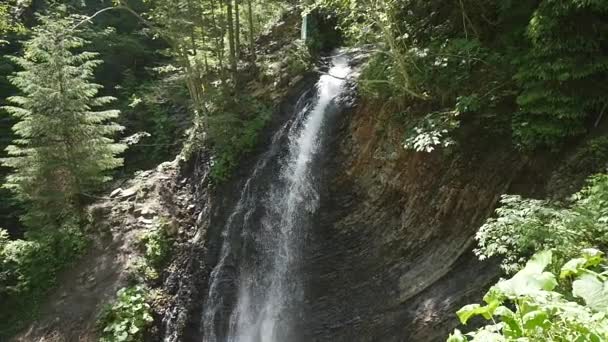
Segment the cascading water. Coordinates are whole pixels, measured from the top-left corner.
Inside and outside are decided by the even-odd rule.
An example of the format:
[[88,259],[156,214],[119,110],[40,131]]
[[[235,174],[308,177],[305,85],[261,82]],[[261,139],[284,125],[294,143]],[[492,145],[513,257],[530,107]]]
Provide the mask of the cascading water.
[[222,234],[223,242],[217,264],[211,274],[209,289],[203,317],[203,342],[269,342],[286,341],[292,339],[291,323],[300,313],[302,293],[301,282],[298,272],[301,252],[307,229],[318,206],[318,177],[314,166],[319,157],[325,124],[329,115],[336,110],[335,99],[342,93],[346,77],[351,73],[345,55],[337,55],[332,58],[332,65],[327,75],[321,76],[316,86],[317,93],[311,97],[309,92],[302,95],[296,108],[296,115],[277,131],[273,138],[270,148],[258,161],[249,179],[245,182],[239,200],[227,220]]

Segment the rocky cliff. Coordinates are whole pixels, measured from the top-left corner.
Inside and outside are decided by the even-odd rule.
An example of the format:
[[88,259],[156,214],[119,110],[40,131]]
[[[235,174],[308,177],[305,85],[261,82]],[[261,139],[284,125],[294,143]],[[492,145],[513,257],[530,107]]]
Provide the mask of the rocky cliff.
[[[555,196],[562,197],[578,189],[587,174],[595,170],[591,167],[578,167],[585,140],[579,141],[560,153],[539,153],[527,155],[515,149],[506,134],[485,130],[479,122],[464,122],[457,146],[449,150],[424,153],[406,151],[401,145],[405,128],[390,118],[391,112],[375,104],[351,98],[347,107],[329,130],[323,158],[318,165],[321,183],[320,206],[311,229],[303,234],[303,259],[299,272],[304,282],[305,307],[298,309],[299,318],[290,341],[442,341],[457,324],[455,313],[461,306],[476,301],[500,275],[496,261],[479,262],[472,252],[475,232],[493,212],[501,195],[507,193],[536,197]],[[202,258],[207,265],[206,276],[195,277],[206,291],[208,284],[204,282],[217,262],[224,225],[257,158],[255,154],[244,161],[237,177],[231,182],[215,190],[208,208],[208,231],[201,243],[206,245],[206,254],[190,255],[189,262]],[[205,291],[199,289],[178,296],[182,302],[186,298],[196,309],[189,312],[189,327],[178,341],[195,341],[205,334],[201,325]],[[276,123],[287,120],[296,98],[292,94],[277,113]],[[222,279],[226,292],[236,291],[237,276]],[[291,91],[297,95],[310,81]],[[224,317],[228,317],[231,309],[228,305]],[[262,144],[258,153],[269,147]],[[178,271],[183,275],[187,267]]]
[[559,192],[553,181],[548,187],[546,180],[566,177],[576,189],[585,173],[565,175],[568,169],[562,161],[577,148],[559,154],[526,156],[512,147],[508,137],[488,132],[473,123],[465,123],[467,132],[452,151],[436,151],[430,154],[406,151],[401,146],[403,131],[378,105],[361,103],[345,115],[326,158],[326,181],[318,222],[311,236],[303,273],[307,278],[307,315],[301,323],[302,341],[444,341],[447,335],[457,324],[455,313],[461,306],[478,300],[500,274],[494,262],[478,262],[472,252],[474,233],[492,212],[502,194],[509,193],[536,196]]

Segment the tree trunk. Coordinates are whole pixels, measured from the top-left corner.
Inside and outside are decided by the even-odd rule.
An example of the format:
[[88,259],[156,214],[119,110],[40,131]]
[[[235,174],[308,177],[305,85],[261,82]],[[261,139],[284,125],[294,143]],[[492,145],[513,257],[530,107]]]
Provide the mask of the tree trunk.
[[[219,71],[220,74],[223,74],[224,67],[223,64],[223,58],[224,46],[223,42],[224,30],[218,26],[216,19],[215,10],[216,1],[212,0],[211,7],[211,17],[213,29],[213,33],[215,38],[215,51],[216,57],[218,61]],[[220,14],[221,12],[221,2],[220,5]]]
[[253,14],[252,9],[252,0],[247,0],[248,8],[248,12],[249,34],[249,42],[250,48],[251,60],[255,65],[256,55],[255,49],[254,34]]
[[238,61],[240,58],[240,30],[241,32],[240,23],[239,0],[235,0],[235,56]]
[[229,48],[229,55],[231,72],[233,81],[236,86],[237,80],[237,64],[235,46],[235,36],[233,20],[233,11],[232,0],[226,0],[226,24],[228,28]]
[[207,36],[206,29],[205,25],[209,25],[208,24],[207,16],[205,15],[205,11],[202,5],[198,5],[197,8],[196,15],[197,19],[196,21],[196,25],[200,31],[200,36],[202,45],[200,50],[203,57],[204,73],[206,76],[209,72],[208,55]]

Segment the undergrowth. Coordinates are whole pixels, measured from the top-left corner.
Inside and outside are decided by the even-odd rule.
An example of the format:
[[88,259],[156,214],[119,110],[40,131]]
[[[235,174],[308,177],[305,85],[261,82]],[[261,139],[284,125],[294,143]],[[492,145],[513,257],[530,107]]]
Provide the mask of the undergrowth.
[[143,341],[145,329],[150,326],[153,321],[151,313],[151,308],[149,302],[148,289],[142,285],[137,285],[123,288],[118,291],[116,300],[105,308],[101,314],[98,321],[98,326],[100,330],[100,342],[139,342]]
[[[242,96],[237,99],[235,103],[227,103],[213,115],[210,118],[210,125],[209,129],[210,137],[213,152],[213,157],[211,171],[211,178],[213,182],[218,183],[226,181],[232,174],[238,163],[243,156],[254,149],[258,141],[261,132],[271,118],[272,112],[272,108],[263,101],[250,96]],[[245,107],[248,111],[244,111]]]
[[0,229],[0,301],[4,310],[0,310],[0,339],[5,339],[12,335],[38,315],[41,302],[57,284],[57,277],[59,273],[74,262],[85,251],[89,241],[75,223],[68,223],[58,229],[40,230],[28,232],[26,240],[11,240],[5,230]]
[[135,270],[138,276],[143,277],[143,281],[154,281],[158,279],[162,270],[170,258],[170,252],[174,242],[167,232],[167,228],[169,224],[166,219],[157,219],[153,228],[145,232],[140,236],[139,243],[139,247],[143,255],[135,264]]

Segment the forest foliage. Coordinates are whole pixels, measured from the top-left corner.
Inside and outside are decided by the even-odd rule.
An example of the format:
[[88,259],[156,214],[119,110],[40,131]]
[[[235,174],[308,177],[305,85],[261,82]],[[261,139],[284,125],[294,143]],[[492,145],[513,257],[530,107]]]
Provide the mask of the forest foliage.
[[[195,0],[172,1],[134,0],[85,2],[75,1],[60,2],[49,0],[32,2],[10,1],[0,4],[0,104],[3,117],[0,126],[1,147],[7,151],[2,156],[3,191],[0,198],[0,210],[6,230],[0,230],[0,339],[7,338],[37,316],[41,301],[55,285],[58,274],[86,250],[91,235],[86,206],[101,195],[107,182],[174,157],[181,151],[185,158],[205,152],[210,156],[214,184],[228,179],[243,154],[252,149],[270,116],[272,106],[267,97],[252,96],[246,82],[267,76],[261,73],[269,69],[256,42],[275,21],[279,20],[291,4],[279,1],[245,0],[241,1]],[[113,341],[124,337],[123,325],[128,324],[128,340],[140,340],[144,329],[149,325],[148,296],[140,296],[142,283],[157,280],[164,266],[171,243],[164,229],[158,228],[142,236],[142,261],[133,280],[134,285],[121,291],[116,303],[107,312],[103,334],[104,339]]]
[[606,78],[608,74],[608,3],[603,0],[541,0],[537,1],[463,0],[448,2],[439,1],[389,0],[317,0],[315,6],[336,11],[343,32],[355,43],[375,45],[375,54],[361,75],[361,87],[368,97],[382,103],[390,103],[393,110],[413,122],[404,139],[404,147],[430,152],[437,146],[450,146],[451,133],[464,118],[489,122],[495,131],[506,124],[514,143],[525,149],[558,148],[571,139],[581,135],[600,123],[608,106]]
[[124,128],[113,121],[118,117],[119,111],[106,108],[115,98],[108,96],[99,96],[100,85],[91,82],[95,67],[101,63],[95,53],[83,52],[73,53],[85,43],[71,27],[76,25],[75,20],[68,20],[57,17],[40,18],[42,24],[33,29],[32,38],[23,45],[24,56],[11,58],[22,69],[9,79],[20,91],[21,95],[8,97],[9,104],[3,108],[17,120],[13,128],[16,139],[7,148],[8,156],[2,160],[3,165],[13,170],[3,186],[15,192],[18,198],[29,206],[25,223],[29,225],[48,224],[61,221],[64,217],[77,212],[81,197],[109,179],[106,171],[122,166],[122,159],[117,156],[124,151],[126,146],[113,141],[114,136]]
[[500,259],[503,270],[508,274],[515,274],[509,279],[500,281],[490,289],[483,299],[486,305],[474,304],[467,305],[457,312],[462,324],[467,324],[470,318],[480,316],[493,322],[465,334],[458,329],[448,338],[448,342],[469,341],[510,341],[524,338],[530,341],[605,341],[608,337],[608,300],[605,289],[608,283],[607,265],[604,252],[608,247],[608,175],[600,174],[589,178],[588,184],[565,204],[510,195],[503,196],[500,207],[496,211],[496,216],[489,218],[476,235],[478,246],[475,252],[482,261],[492,257]]

